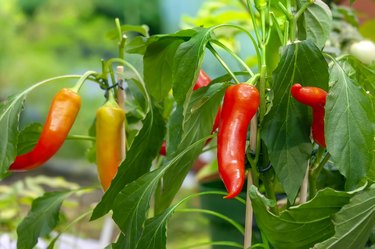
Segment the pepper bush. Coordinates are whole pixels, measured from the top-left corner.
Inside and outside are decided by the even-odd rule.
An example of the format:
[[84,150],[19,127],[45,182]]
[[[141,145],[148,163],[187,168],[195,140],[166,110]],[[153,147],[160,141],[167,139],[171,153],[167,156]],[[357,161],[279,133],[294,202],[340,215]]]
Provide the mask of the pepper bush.
[[[49,82],[62,79],[80,79],[78,83],[93,81],[103,90],[117,96],[125,87],[126,133],[126,155],[108,189],[92,211],[91,220],[99,219],[110,212],[120,231],[118,238],[107,248],[156,249],[166,248],[168,220],[184,201],[203,195],[217,195],[226,196],[226,192],[199,192],[180,200],[173,201],[192,165],[203,151],[216,150],[215,139],[206,145],[205,140],[215,137],[216,133],[211,134],[216,115],[228,87],[243,82],[255,86],[259,92],[260,100],[259,108],[248,129],[245,158],[247,177],[247,200],[236,197],[239,202],[246,202],[247,215],[243,218],[250,221],[253,213],[262,235],[262,241],[252,247],[275,248],[361,248],[374,246],[372,233],[375,225],[375,114],[374,106],[375,80],[375,63],[365,64],[338,46],[334,51],[331,37],[333,25],[339,21],[346,22],[349,15],[333,16],[330,8],[322,0],[255,0],[248,0],[229,5],[230,1],[220,1],[219,7],[232,7],[242,13],[239,19],[231,18],[223,24],[217,20],[209,26],[196,26],[170,34],[158,34],[149,36],[145,27],[116,24],[117,29],[109,34],[118,41],[119,57],[102,60],[102,72],[89,71],[83,75],[66,75],[39,82],[23,92],[9,98],[0,105],[0,125],[3,129],[0,138],[1,174],[6,178],[9,167],[18,155],[32,149],[38,139],[38,129],[19,130],[19,119],[27,94]],[[18,248],[34,248],[38,238],[50,234],[58,223],[58,214],[61,204],[75,189],[61,192],[48,193],[36,199],[31,210],[18,227]],[[324,110],[324,132],[326,147],[316,144],[311,136],[312,111],[292,98],[290,89],[296,82],[304,86],[321,88],[328,93]],[[214,62],[226,72],[212,80],[210,84],[192,91],[207,53],[213,54]],[[232,39],[239,36],[247,38],[241,45],[254,49],[256,60],[245,60],[253,55],[240,55]],[[244,231],[244,244],[221,242],[229,247],[251,248],[251,230],[248,224]],[[241,69],[233,70],[224,54],[236,61]],[[141,59],[141,66],[135,67],[131,62],[132,55]],[[159,155],[162,142],[166,140],[166,155]],[[93,153],[99,153],[94,145],[87,159],[94,161]],[[114,73],[116,65],[123,65],[126,71]],[[95,133],[91,131],[88,140],[95,140]],[[34,224],[31,233],[27,224]]]

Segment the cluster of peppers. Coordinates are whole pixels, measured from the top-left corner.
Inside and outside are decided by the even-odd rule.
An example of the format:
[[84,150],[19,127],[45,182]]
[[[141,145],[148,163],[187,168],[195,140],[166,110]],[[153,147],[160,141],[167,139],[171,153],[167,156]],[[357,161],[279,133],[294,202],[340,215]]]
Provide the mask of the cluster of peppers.
[[[9,167],[9,171],[23,171],[37,168],[45,163],[60,149],[67,137],[69,132],[75,121],[81,106],[81,98],[75,90],[72,89],[62,88],[54,97],[40,136],[37,143],[31,151],[17,156],[15,160]],[[124,147],[120,138],[124,128],[125,112],[117,103],[114,99],[113,95],[109,94],[109,99],[104,105],[97,110],[96,115],[96,159],[99,178],[101,184],[104,190],[107,190],[113,178],[117,172],[118,167],[123,159],[123,154],[122,150]]]
[[[242,190],[245,179],[245,159],[247,132],[250,121],[257,112],[260,102],[259,92],[255,86],[245,83],[241,83],[227,87],[222,105],[218,110],[211,133],[218,129],[217,144],[217,154],[219,174],[228,192],[226,198],[235,198]],[[75,90],[63,88],[54,97],[45,123],[38,141],[34,148],[29,152],[18,156],[10,167],[10,171],[21,171],[34,169],[44,164],[57,152],[64,142],[76,118],[81,106],[81,99]],[[124,130],[125,113],[115,100],[111,93],[107,102],[96,111],[96,157],[99,179],[104,190],[108,189],[114,177],[123,158],[124,142],[120,138]],[[326,147],[324,132],[324,117],[327,92],[317,87],[303,87],[299,84],[294,84],[291,88],[291,95],[299,102],[311,107],[313,116],[311,130],[313,140],[322,147]],[[193,90],[209,85],[212,79],[201,69],[199,76]],[[166,155],[166,143],[164,142],[160,150],[160,155]]]

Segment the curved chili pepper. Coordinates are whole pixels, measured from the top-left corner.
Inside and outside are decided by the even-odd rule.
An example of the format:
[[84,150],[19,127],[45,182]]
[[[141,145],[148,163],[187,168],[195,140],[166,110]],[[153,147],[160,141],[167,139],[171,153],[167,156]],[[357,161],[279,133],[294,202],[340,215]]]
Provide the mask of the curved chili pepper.
[[30,152],[17,156],[15,160],[10,166],[9,170],[16,171],[30,170],[40,166],[46,162],[57,152],[64,142],[73,124],[80,109],[81,103],[81,98],[76,92],[70,89],[63,88],[54,96],[46,121],[43,127],[42,132],[36,145]]
[[246,141],[248,126],[252,118],[256,114],[260,101],[258,90],[252,85],[242,83],[228,87],[225,93],[218,133],[218,144],[217,153],[219,172],[221,177],[228,192],[228,195],[224,198],[232,198],[237,196],[241,191],[244,183],[245,175],[245,168],[244,164],[246,145]]
[[311,129],[313,138],[315,142],[324,148],[326,147],[325,137],[324,132],[324,119],[325,111],[324,107],[326,102],[327,92],[320,88],[316,87],[303,87],[299,84],[294,84],[291,88],[291,93],[294,98],[299,102],[306,105],[310,106],[312,109],[313,116]]
[[123,109],[119,107],[115,100],[110,95],[110,99],[106,103],[106,104],[99,108],[96,113],[96,160],[99,178],[104,191],[108,189],[112,180],[116,174],[119,166],[123,158],[123,154],[122,149],[124,148],[122,142],[121,135],[124,128],[125,113]]
[[[193,91],[197,90],[205,86],[208,86],[211,81],[211,78],[202,70],[200,70],[198,79],[197,80],[193,88]],[[219,125],[220,115],[221,111],[221,107],[220,107],[217,112],[211,133],[215,132]],[[159,154],[165,156],[166,154],[166,143],[167,142],[163,141],[162,146],[159,152]],[[207,145],[211,140],[212,139],[208,139],[206,142]]]

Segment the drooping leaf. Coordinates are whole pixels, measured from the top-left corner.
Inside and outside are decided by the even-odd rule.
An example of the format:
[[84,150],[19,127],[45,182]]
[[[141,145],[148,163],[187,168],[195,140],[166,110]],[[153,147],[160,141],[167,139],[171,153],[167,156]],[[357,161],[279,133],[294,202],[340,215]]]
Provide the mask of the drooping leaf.
[[17,248],[22,249],[34,248],[37,243],[39,237],[42,237],[47,235],[55,228],[59,221],[59,212],[63,201],[72,194],[72,191],[64,191],[62,192],[52,192],[46,193],[41,197],[34,200],[30,211],[17,228],[17,233],[18,237],[17,244]]
[[178,47],[183,41],[182,39],[177,39],[173,37],[168,37],[170,38],[161,39],[149,45],[144,56],[144,71],[145,83],[149,93],[154,97],[156,101],[161,101],[169,92],[171,88],[172,84],[172,77],[173,59],[175,54]]
[[328,66],[320,51],[312,42],[307,40],[302,42],[293,44],[286,47],[279,64],[273,75],[272,87],[274,96],[270,112],[265,116],[261,136],[267,147],[271,162],[280,181],[284,189],[288,196],[289,201],[293,202],[295,198],[305,174],[308,162],[307,161],[312,149],[310,138],[310,126],[307,108],[293,99],[290,93],[290,88],[292,84],[297,83],[307,86],[316,86],[327,90],[328,83]]
[[317,194],[312,200],[304,204],[290,208],[282,212],[278,215],[271,213],[268,209],[267,205],[270,201],[259,193],[255,186],[250,187],[250,195],[254,211],[255,218],[260,229],[266,236],[269,241],[275,248],[282,249],[301,249],[310,248],[318,242],[331,237],[334,233],[334,226],[331,220],[331,216],[340,210],[344,205],[348,203],[352,194],[337,191],[328,188],[320,191]]
[[[183,124],[184,129],[176,153],[178,154],[190,145],[210,134],[215,117],[221,100],[227,85],[223,83],[218,83],[194,91],[188,109],[187,107],[188,113]],[[192,150],[187,153],[179,160],[172,164],[163,177],[163,184],[156,194],[156,214],[166,209],[173,199],[190,169],[193,163],[201,152],[203,145],[197,146]]]
[[[303,13],[303,19],[302,24],[300,24],[299,34],[300,39],[307,39],[313,41],[317,47],[321,49],[323,48],[328,38],[331,31],[332,21],[332,13],[330,9],[323,1],[319,0],[315,0]],[[308,1],[306,0],[300,1],[300,6],[304,5]]]
[[181,43],[177,50],[174,58],[172,79],[173,85],[173,94],[177,103],[176,109],[173,113],[168,124],[168,129],[169,133],[167,137],[167,151],[173,154],[181,140],[183,129],[183,124],[185,117],[186,109],[191,97],[193,86],[198,77],[199,71],[201,67],[207,43],[211,36],[211,29],[197,28],[195,34],[188,41]]
[[339,249],[343,248],[350,249],[364,248],[365,245],[375,225],[375,185],[351,198],[350,203],[344,206],[339,212],[334,215],[333,220],[335,227],[335,232],[334,236],[325,241],[313,247],[317,249]]
[[368,171],[374,166],[375,136],[375,112],[370,95],[366,94],[365,90],[349,77],[341,64],[336,63],[332,65],[330,73],[330,81],[332,85],[327,98],[325,124],[325,131],[327,144],[327,148],[335,165],[346,178],[346,189],[353,189],[364,183]]
[[173,67],[173,93],[175,97],[177,103],[184,103],[186,98],[187,93],[192,92],[192,88],[197,78],[198,78],[199,70],[201,66],[207,43],[211,37],[211,30],[209,29],[199,28],[194,36],[193,36],[187,41],[181,44],[178,48],[175,55]]
[[7,173],[9,167],[14,160],[17,154],[17,144],[19,131],[18,129],[18,125],[20,114],[22,110],[24,101],[25,99],[25,95],[19,95],[8,99],[0,104],[0,125],[1,129],[0,136],[0,175],[3,175]]
[[165,129],[165,123],[158,108],[153,105],[150,111],[145,118],[141,129],[133,141],[132,145],[127,153],[125,161],[120,166],[117,174],[111,184],[109,189],[107,190],[99,204],[95,207],[91,219],[96,219],[107,213],[110,209],[119,192],[123,189],[125,185],[135,180],[149,171],[152,165],[152,161],[159,152],[164,137]]
[[32,150],[32,149],[36,144],[39,138],[43,128],[41,124],[39,123],[33,123],[24,128],[20,133],[18,139],[17,149],[17,153],[18,155],[26,153]]

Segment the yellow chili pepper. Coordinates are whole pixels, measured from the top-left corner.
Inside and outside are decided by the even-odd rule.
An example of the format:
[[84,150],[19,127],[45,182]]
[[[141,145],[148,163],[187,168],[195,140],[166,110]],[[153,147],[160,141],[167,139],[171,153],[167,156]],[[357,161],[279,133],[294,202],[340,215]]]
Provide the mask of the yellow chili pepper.
[[99,108],[96,113],[96,159],[99,178],[101,184],[105,192],[110,187],[111,182],[115,176],[123,158],[123,145],[122,132],[124,128],[125,112],[116,102],[112,95],[106,103],[106,104]]

